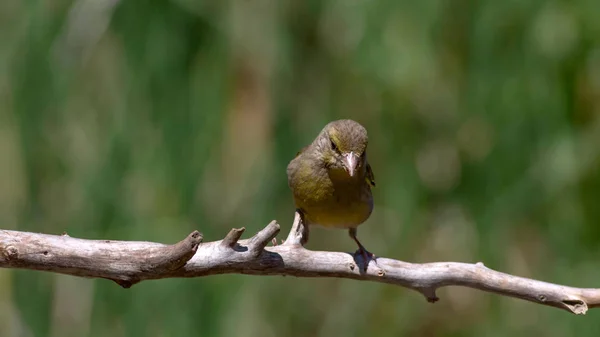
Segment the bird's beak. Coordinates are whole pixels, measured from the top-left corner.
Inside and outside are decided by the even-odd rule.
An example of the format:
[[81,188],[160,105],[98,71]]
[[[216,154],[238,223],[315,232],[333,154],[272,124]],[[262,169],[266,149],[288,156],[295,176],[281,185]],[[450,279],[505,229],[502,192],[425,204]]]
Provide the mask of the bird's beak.
[[353,152],[349,152],[349,153],[344,154],[344,164],[347,171],[350,176],[353,177],[355,173],[357,164],[358,164],[357,157]]

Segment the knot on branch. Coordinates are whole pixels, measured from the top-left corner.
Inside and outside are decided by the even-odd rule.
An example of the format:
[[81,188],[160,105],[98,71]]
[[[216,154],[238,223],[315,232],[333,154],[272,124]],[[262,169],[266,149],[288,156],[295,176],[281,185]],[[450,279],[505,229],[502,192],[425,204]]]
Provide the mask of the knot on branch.
[[123,288],[126,289],[128,289],[135,284],[140,282],[140,280],[138,279],[133,278],[131,279],[126,279],[128,280],[120,279],[112,279],[112,281],[113,281]]
[[1,252],[2,250],[2,254],[5,258],[5,259],[10,261],[11,260],[17,257],[18,257],[18,249],[15,247],[11,245],[9,245],[5,247],[0,247]]
[[439,299],[436,294],[436,288],[434,287],[423,287],[421,288],[417,288],[418,291],[422,293],[425,297],[427,301],[427,302],[432,303],[439,301]]
[[585,315],[588,309],[588,305],[583,300],[577,299],[567,299],[562,301],[563,305],[571,312],[574,314],[579,315]]
[[280,225],[274,220],[263,229],[249,239],[243,241],[240,245],[239,241],[246,228],[233,228],[219,244],[222,248],[231,250],[231,252],[246,252],[250,253],[250,258],[254,259],[262,253],[269,242],[272,242],[280,231]]
[[293,224],[289,234],[283,245],[290,246],[290,245],[297,246],[304,246],[308,240],[309,232],[308,226],[304,222],[303,216],[301,210],[296,210]]
[[245,230],[245,227],[243,227],[238,229],[234,228],[230,230],[230,231],[226,236],[221,242],[221,245],[225,247],[232,248],[236,249],[235,248],[238,244],[237,245],[238,242]]
[[249,239],[248,244],[248,249],[250,253],[253,257],[258,257],[264,250],[268,243],[272,241],[277,235],[280,231],[280,226],[274,219],[263,229]]
[[146,272],[159,273],[173,271],[183,267],[194,255],[203,239],[202,233],[195,231],[191,233],[184,239],[176,244],[164,246],[156,249],[144,259],[145,264],[141,269]]

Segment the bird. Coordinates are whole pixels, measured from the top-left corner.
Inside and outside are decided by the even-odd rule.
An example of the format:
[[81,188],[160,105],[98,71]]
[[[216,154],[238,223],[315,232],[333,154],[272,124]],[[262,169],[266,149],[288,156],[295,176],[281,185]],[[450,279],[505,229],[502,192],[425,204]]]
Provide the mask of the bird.
[[311,143],[296,154],[287,167],[288,184],[292,192],[297,212],[299,212],[305,226],[303,245],[308,241],[308,227],[316,226],[328,228],[347,229],[349,235],[358,246],[358,253],[362,254],[365,271],[368,264],[368,257],[375,259],[374,255],[365,249],[357,237],[357,227],[366,221],[370,217],[374,206],[371,188],[375,186],[375,178],[371,167],[367,159],[367,151],[368,139],[367,130],[359,123],[350,119],[342,119],[329,122]]

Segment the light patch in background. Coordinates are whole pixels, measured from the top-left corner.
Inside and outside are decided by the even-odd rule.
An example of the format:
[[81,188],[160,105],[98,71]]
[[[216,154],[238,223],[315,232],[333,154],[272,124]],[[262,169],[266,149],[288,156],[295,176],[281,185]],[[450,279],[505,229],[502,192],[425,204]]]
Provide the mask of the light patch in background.
[[8,290],[13,289],[13,271],[9,269],[0,269],[0,289],[3,289],[7,291],[0,291],[0,335],[8,337],[33,337],[33,334],[21,318],[21,314],[13,301],[13,292]]
[[229,13],[230,18],[229,33],[232,51],[231,66],[232,71],[230,101],[226,111],[224,137],[219,149],[220,161],[206,171],[207,186],[213,185],[210,181],[219,181],[219,187],[215,189],[203,189],[204,199],[207,203],[209,214],[222,223],[231,221],[241,214],[253,211],[248,206],[260,191],[262,184],[268,180],[268,170],[271,159],[271,144],[273,117],[271,102],[271,84],[273,69],[275,65],[277,48],[275,30],[277,26],[278,14],[277,8],[264,1],[254,2],[234,2]]
[[472,259],[478,248],[478,234],[476,230],[476,226],[466,208],[459,204],[455,203],[447,203],[440,206],[429,215],[429,219],[431,230],[428,236],[427,244],[423,246],[423,253],[427,256],[421,261],[433,261],[441,259],[448,259],[460,261],[468,261]]
[[411,97],[418,117],[425,123],[432,132],[439,130],[445,130],[452,127],[455,123],[458,116],[459,106],[459,93],[458,89],[453,83],[446,81],[437,71],[431,74],[433,77],[427,77],[417,81],[411,89],[412,93]]
[[220,322],[223,336],[264,337],[273,337],[281,335],[273,329],[274,324],[269,324],[270,319],[262,315],[265,311],[261,303],[259,287],[257,283],[250,283],[248,282],[236,289],[232,289],[235,293],[235,300],[230,303],[230,310],[222,316]]
[[95,282],[89,279],[59,274],[54,274],[54,298],[52,308],[52,319],[49,337],[73,337],[88,336],[90,332],[90,325],[92,314],[94,287]]
[[474,116],[469,118],[463,123],[461,125],[457,133],[457,144],[461,151],[466,154],[467,158],[471,161],[478,162],[484,160],[490,152],[493,146],[493,128],[485,119],[479,116]]
[[404,16],[400,20],[387,20],[389,21],[381,23],[385,25],[382,35],[381,53],[372,53],[384,55],[378,60],[372,60],[380,77],[399,89],[403,88],[407,90],[411,87],[429,79],[435,78],[436,69],[436,65],[429,38],[422,28],[420,22],[407,16]]
[[[445,203],[440,205],[435,209],[422,217],[430,229],[426,234],[426,238],[421,240],[423,242],[414,260],[421,262],[454,261],[468,263],[476,263],[479,246],[479,234],[472,216],[464,206],[458,203]],[[471,316],[476,315],[477,311],[486,304],[482,294],[472,289],[458,287],[440,288],[441,302],[443,306],[449,306],[453,312]]]
[[355,51],[363,37],[366,29],[365,23],[367,14],[365,10],[366,4],[364,0],[349,0],[343,1],[335,0],[326,2],[326,8],[320,20],[320,33],[324,44],[331,53],[341,58],[347,57]]
[[120,0],[78,0],[72,6],[62,32],[54,46],[54,55],[61,65],[72,66],[77,65],[87,60],[95,46],[108,28],[114,9]]
[[533,22],[533,26],[531,32],[531,38],[538,49],[542,54],[551,59],[561,59],[567,56],[573,50],[577,43],[580,35],[577,22],[572,11],[566,4],[559,4],[556,2],[548,2],[544,8],[539,13]]
[[5,113],[10,111],[11,107],[8,93],[0,90],[0,97],[5,102],[4,107],[7,110],[0,110],[0,159],[0,199],[0,217],[2,229],[15,229],[17,225],[17,218],[27,199],[26,182],[24,166],[22,154],[23,150],[20,143],[18,129],[10,113]]
[[576,134],[570,132],[566,132],[556,137],[555,141],[543,147],[544,151],[542,151],[530,169],[530,174],[542,183],[548,192],[547,196],[552,196],[575,183],[600,160],[600,149],[597,145],[600,141],[600,115],[582,129]]
[[[596,48],[591,52],[590,52],[587,58],[586,63],[586,74],[589,80],[590,88],[593,93],[595,97],[599,97],[596,95],[600,95],[600,48]],[[596,103],[596,107],[600,107],[600,103]]]
[[458,150],[455,145],[448,141],[440,140],[428,142],[419,150],[415,161],[418,174],[424,186],[433,191],[442,192],[450,190],[458,184],[461,172],[461,162],[458,154]]
[[[345,281],[340,281],[333,294],[331,302],[327,309],[327,312],[315,336],[320,336],[324,337],[340,335],[345,336],[358,336],[356,332],[367,328],[370,324],[369,316],[373,315],[377,316],[378,309],[377,304],[382,287],[366,287],[347,280]],[[343,324],[348,317],[355,317],[352,325]],[[361,292],[363,296],[355,296],[356,292]]]

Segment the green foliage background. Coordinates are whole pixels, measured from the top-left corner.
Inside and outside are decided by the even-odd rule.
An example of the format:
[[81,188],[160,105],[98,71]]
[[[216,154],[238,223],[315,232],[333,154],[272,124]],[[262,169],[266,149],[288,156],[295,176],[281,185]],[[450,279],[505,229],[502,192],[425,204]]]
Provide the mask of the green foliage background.
[[[220,240],[231,227],[246,226],[251,234],[276,218],[288,231],[294,213],[285,173],[287,162],[331,119],[354,118],[367,127],[370,136],[369,155],[378,182],[375,213],[359,231],[362,240],[375,254],[417,262],[448,260],[486,263],[491,269],[579,287],[600,287],[598,206],[600,182],[600,4],[596,1],[368,1],[364,0],[252,1],[5,0],[0,2],[0,227],[89,238],[175,242],[197,228],[210,240]],[[597,336],[600,332],[599,313],[593,309],[583,318],[550,308],[462,288],[442,289],[439,303],[428,305],[419,294],[396,287],[348,280],[242,276],[234,275],[144,282],[126,291],[110,281],[81,279],[40,272],[0,270],[0,336],[518,336]],[[355,246],[343,231],[314,230],[309,249],[354,251]]]

